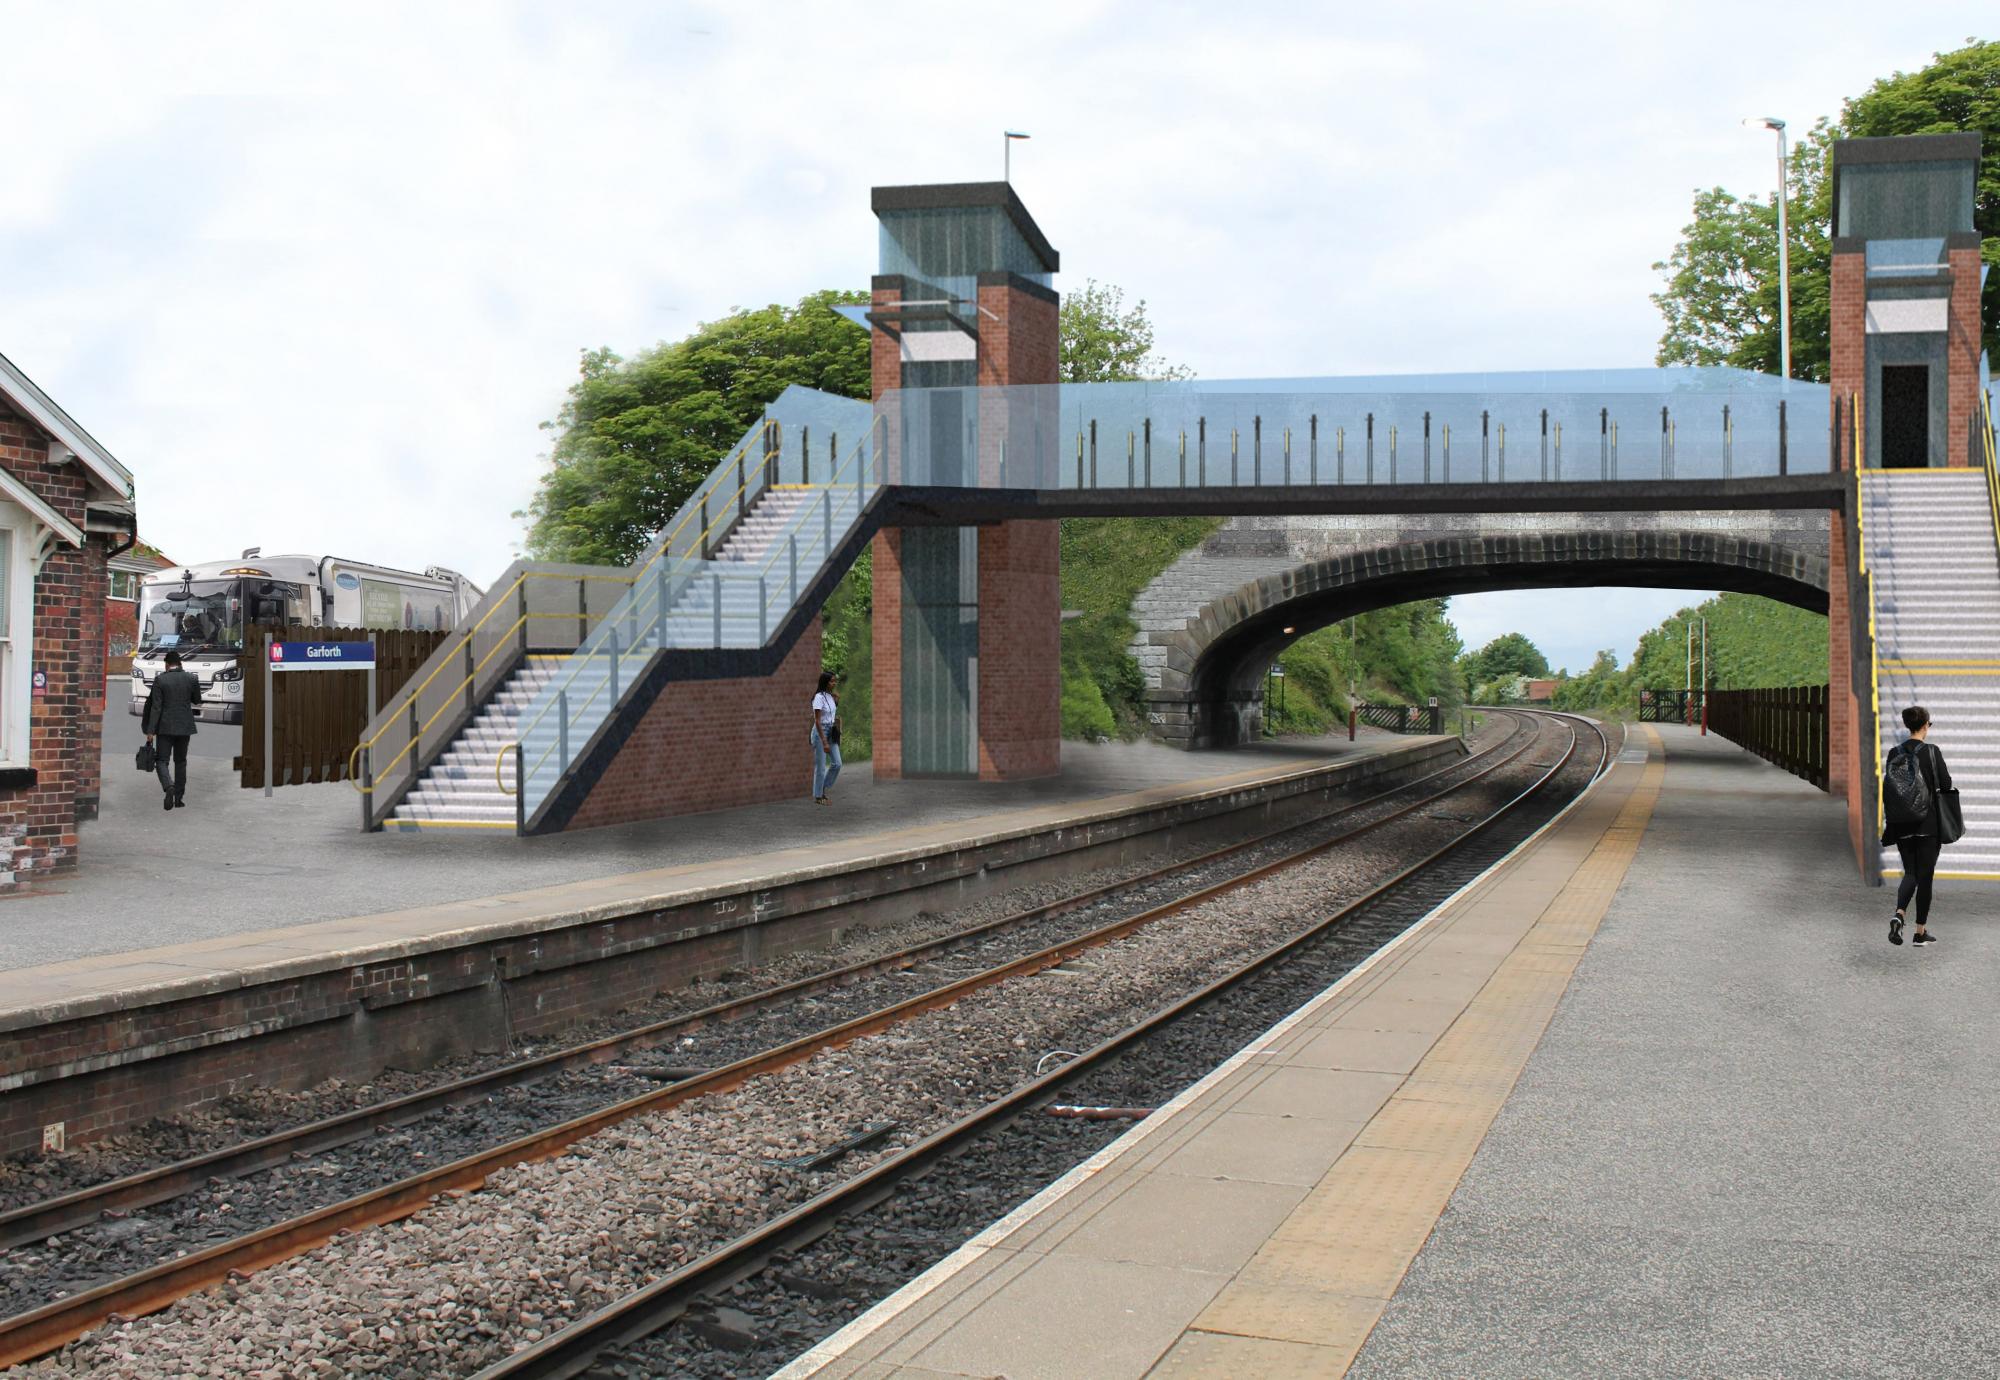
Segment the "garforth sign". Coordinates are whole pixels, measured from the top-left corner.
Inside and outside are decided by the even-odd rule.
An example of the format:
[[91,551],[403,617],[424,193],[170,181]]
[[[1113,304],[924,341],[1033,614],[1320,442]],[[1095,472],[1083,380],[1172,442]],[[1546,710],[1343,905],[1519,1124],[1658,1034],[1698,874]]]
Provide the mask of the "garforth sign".
[[276,773],[273,726],[277,715],[277,705],[273,690],[273,673],[332,669],[366,671],[368,678],[365,703],[371,715],[378,704],[376,688],[376,649],[372,640],[332,642],[271,642],[265,664],[263,724],[265,797],[271,796]]
[[336,642],[274,642],[270,645],[269,666],[272,671],[288,671],[326,669],[373,669],[376,660],[374,642],[365,640]]

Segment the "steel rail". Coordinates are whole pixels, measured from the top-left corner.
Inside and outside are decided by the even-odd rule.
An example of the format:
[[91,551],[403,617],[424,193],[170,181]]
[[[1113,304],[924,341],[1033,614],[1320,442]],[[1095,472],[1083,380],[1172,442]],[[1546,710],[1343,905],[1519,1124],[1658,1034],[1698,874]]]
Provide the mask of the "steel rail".
[[[1196,856],[899,949],[611,1035],[491,1069],[426,1090],[414,1092],[0,1213],[0,1249],[14,1248],[90,1224],[109,1211],[132,1211],[176,1198],[217,1178],[239,1178],[360,1139],[379,1129],[407,1125],[426,1116],[518,1086],[616,1060],[712,1025],[725,1023],[886,972],[916,966],[979,939],[1083,908],[1264,845],[1285,835],[1319,827],[1491,758],[1532,736],[1518,730],[1482,752],[1308,820],[1282,825]],[[1481,768],[1455,790],[1504,764],[1504,760]]]
[[[476,1373],[472,1380],[564,1380],[587,1373],[609,1348],[630,1345],[672,1323],[704,1297],[756,1275],[773,1254],[797,1249],[833,1229],[841,1218],[872,1207],[894,1195],[903,1181],[1023,1113],[1070,1081],[1177,1019],[1289,958],[1401,884],[1460,849],[1542,790],[1573,758],[1584,739],[1572,723],[1570,744],[1560,759],[1530,785],[1464,833],[1309,927],[1044,1075],[1032,1079],[979,1110],[707,1254]],[[1596,733],[1601,749],[1592,780],[1608,766],[1609,741],[1599,726],[1580,719]]]
[[[620,1101],[373,1190],[166,1262],[0,1321],[0,1368],[35,1358],[73,1340],[111,1317],[148,1314],[213,1284],[289,1259],[337,1235],[409,1217],[443,1193],[476,1188],[496,1171],[558,1154],[572,1144],[638,1115],[665,1111],[694,1098],[723,1091],[957,1001],[972,992],[1045,969],[1137,931],[1148,924],[1244,886],[1387,825],[1471,786],[1527,752],[1537,736],[1530,732],[1519,749],[1464,779],[1336,836],[1089,931],[699,1075]],[[632,1044],[628,1033],[542,1059],[569,1058],[571,1067],[608,1060]],[[324,1132],[353,1114],[241,1146],[262,1151],[267,1164],[289,1156],[296,1143],[276,1153],[285,1135]],[[402,1108],[402,1120],[414,1119],[409,1105],[423,1099],[437,1106],[458,1084],[382,1104],[376,1111]],[[744,1003],[718,1006],[647,1029],[657,1032],[676,1024],[684,1030]],[[1346,813],[1467,765],[1464,760],[1339,813]],[[343,1143],[367,1132],[348,1123],[343,1134],[314,1148]],[[1061,909],[1086,904],[1091,893],[1053,904]],[[892,958],[872,961],[878,971],[905,965]],[[746,998],[745,1003],[765,1001],[784,988]],[[990,928],[991,923],[957,935],[961,940]],[[188,1166],[208,1159],[168,1167],[185,1177]],[[1515,741],[1512,735],[1489,753],[1497,753]],[[1192,868],[1200,859],[1178,865],[1169,872]],[[831,974],[805,981],[828,985]],[[1136,885],[1126,881],[1098,891]],[[480,1077],[515,1071],[523,1064]],[[1238,851],[1248,843],[1216,851]]]

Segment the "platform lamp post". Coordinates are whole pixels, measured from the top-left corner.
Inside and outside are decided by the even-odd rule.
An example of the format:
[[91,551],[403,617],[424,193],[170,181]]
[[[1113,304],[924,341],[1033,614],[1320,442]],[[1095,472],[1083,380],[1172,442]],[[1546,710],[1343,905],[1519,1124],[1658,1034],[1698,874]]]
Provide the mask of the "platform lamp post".
[[1702,616],[1700,622],[1700,682],[1701,688],[1700,731],[1702,736],[1706,736],[1708,731],[1708,716],[1707,693],[1709,686],[1707,656],[1706,617]]
[[1778,171],[1778,218],[1781,337],[1781,379],[1789,380],[1791,376],[1791,333],[1789,308],[1787,154],[1786,122],[1776,117],[1746,117],[1742,123],[1747,127],[1761,127],[1774,131],[1777,141]]
[[1003,135],[1003,181],[1011,183],[1011,146],[1014,141],[1030,139],[1030,135],[1023,132],[1005,131]]

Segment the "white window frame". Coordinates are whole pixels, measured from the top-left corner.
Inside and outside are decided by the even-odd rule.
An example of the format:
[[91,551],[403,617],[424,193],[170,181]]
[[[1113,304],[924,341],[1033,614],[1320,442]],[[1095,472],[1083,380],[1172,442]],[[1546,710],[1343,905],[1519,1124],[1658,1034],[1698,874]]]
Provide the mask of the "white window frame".
[[7,533],[5,596],[8,604],[5,635],[0,635],[0,767],[31,767],[32,678],[34,665],[33,617],[36,551],[47,534],[45,526],[19,504],[0,497],[0,529]]
[[[120,602],[138,603],[139,598],[139,590],[143,575],[137,571],[113,568],[107,572],[107,599]],[[128,581],[129,594],[112,593],[112,588],[120,577]]]

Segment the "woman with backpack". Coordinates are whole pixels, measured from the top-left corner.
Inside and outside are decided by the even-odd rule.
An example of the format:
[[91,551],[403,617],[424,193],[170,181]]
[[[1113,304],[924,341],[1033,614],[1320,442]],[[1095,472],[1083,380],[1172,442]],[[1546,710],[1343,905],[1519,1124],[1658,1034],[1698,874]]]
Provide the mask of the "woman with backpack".
[[1888,754],[1883,767],[1883,843],[1897,846],[1903,871],[1888,937],[1892,945],[1900,945],[1907,911],[1913,898],[1917,904],[1912,944],[1923,946],[1937,941],[1925,928],[1933,894],[1933,879],[1942,845],[1963,836],[1957,796],[1941,751],[1927,741],[1931,716],[1919,705],[1902,710],[1902,719],[1911,736]]

